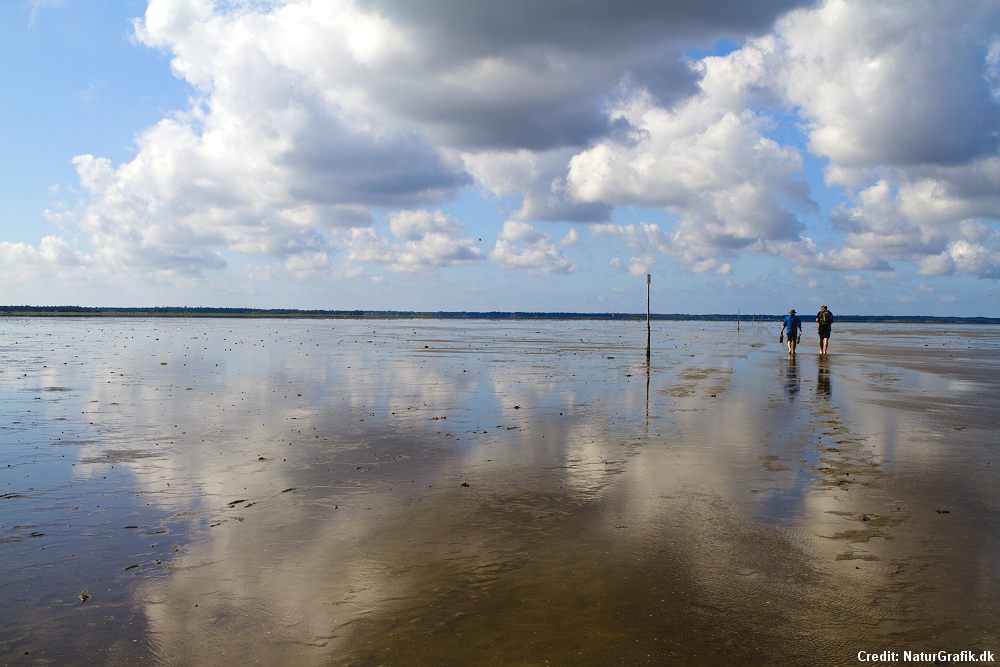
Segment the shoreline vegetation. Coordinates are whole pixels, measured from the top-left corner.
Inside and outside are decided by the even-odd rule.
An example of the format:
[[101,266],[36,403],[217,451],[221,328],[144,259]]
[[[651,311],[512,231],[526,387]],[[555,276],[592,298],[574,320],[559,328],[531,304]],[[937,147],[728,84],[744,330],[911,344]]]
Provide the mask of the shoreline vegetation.
[[[527,320],[611,320],[632,321],[645,320],[646,313],[611,313],[484,311],[315,310],[201,307],[109,307],[0,305],[0,317],[56,317],[217,318],[332,319],[456,319]],[[914,315],[836,315],[838,322],[912,323],[927,324],[1000,324],[1000,318],[988,317],[949,317]],[[651,313],[650,318],[655,321],[712,321],[769,322],[783,319],[784,314],[713,314]]]

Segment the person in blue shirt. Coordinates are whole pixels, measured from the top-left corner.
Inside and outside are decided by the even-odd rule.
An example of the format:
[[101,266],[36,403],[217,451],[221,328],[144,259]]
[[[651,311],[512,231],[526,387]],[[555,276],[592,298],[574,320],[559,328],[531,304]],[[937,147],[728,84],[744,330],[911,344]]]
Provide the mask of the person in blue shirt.
[[787,343],[789,356],[793,356],[798,342],[801,336],[802,324],[800,318],[797,317],[795,309],[793,307],[783,322],[780,334],[785,334],[787,330]]

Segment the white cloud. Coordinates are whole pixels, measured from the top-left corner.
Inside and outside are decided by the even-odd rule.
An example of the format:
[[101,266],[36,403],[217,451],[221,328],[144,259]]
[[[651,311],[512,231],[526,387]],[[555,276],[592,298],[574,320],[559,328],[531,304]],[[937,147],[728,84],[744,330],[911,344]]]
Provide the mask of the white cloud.
[[984,78],[991,36],[994,40],[1000,14],[994,1],[943,3],[928,0],[857,3],[846,0],[829,0],[812,9],[792,12],[778,22],[780,66],[774,68],[778,86],[791,104],[799,108],[807,122],[811,149],[844,169],[965,162],[995,152],[1000,121]]
[[669,251],[669,240],[658,225],[643,222],[637,224],[633,223],[622,225],[608,223],[591,225],[590,230],[596,237],[617,237],[622,238],[628,247],[635,251],[647,253],[660,252],[665,253]]
[[278,3],[272,7],[151,0],[145,18],[135,23],[138,41],[170,52],[173,70],[201,92],[189,110],[169,116],[139,135],[135,159],[115,167],[105,158],[83,155],[74,159],[81,182],[94,197],[83,219],[103,261],[126,268],[150,267],[188,273],[225,265],[222,251],[282,257],[305,251],[320,252],[328,245],[325,229],[367,223],[372,206],[398,207],[438,200],[468,183],[461,165],[420,131],[371,102],[361,86],[369,69],[405,54],[410,46],[395,28],[376,14],[326,2]]
[[718,264],[716,260],[710,258],[696,261],[691,266],[691,270],[695,273],[705,273],[711,271],[716,268]]
[[955,263],[950,254],[946,251],[936,255],[929,255],[924,257],[919,260],[919,271],[920,275],[934,276],[947,275],[954,273],[955,269]]
[[581,222],[605,221],[610,217],[611,207],[604,202],[583,202],[575,200],[565,183],[566,164],[575,152],[570,149],[558,149],[536,152],[521,149],[512,151],[482,151],[474,153],[463,153],[462,157],[466,167],[480,186],[496,196],[518,196],[522,198],[522,205],[515,215],[515,219],[534,220],[555,220]]
[[387,241],[379,237],[373,228],[351,228],[346,244],[348,250],[347,259],[351,261],[365,262],[384,263],[391,261],[392,256]]
[[[524,2],[499,16],[490,6],[474,3],[454,12],[444,4],[309,0],[215,3],[204,0],[150,0],[144,17],[134,22],[136,42],[169,53],[173,72],[197,90],[189,108],[172,114],[138,135],[135,159],[115,165],[100,156],[82,155],[75,159],[80,180],[93,199],[80,222],[92,236],[98,260],[117,269],[190,275],[225,266],[228,253],[269,255],[283,260],[297,254],[328,252],[335,228],[370,225],[371,210],[423,207],[450,197],[470,182],[468,169],[491,191],[512,187],[522,203],[517,219],[592,221],[609,219],[608,203],[573,201],[564,180],[566,160],[573,151],[610,131],[602,101],[625,79],[653,92],[658,100],[676,99],[692,88],[693,73],[681,64],[680,38],[761,31],[796,0],[781,1],[749,11],[677,10],[669,5],[628,8],[579,7],[568,15],[552,16],[551,9]],[[424,257],[437,256],[441,262],[453,251],[443,239],[429,236],[402,256],[397,268],[422,266]],[[502,173],[505,153],[515,162],[532,162],[530,175]]]
[[650,273],[655,263],[654,257],[648,256],[643,256],[631,257],[629,261],[628,268],[629,273],[634,276],[639,277]]
[[861,248],[846,247],[818,253],[812,259],[814,267],[837,271],[854,271],[861,270],[884,271],[890,270],[888,263],[878,257],[873,255]]
[[318,251],[308,251],[290,256],[285,262],[284,268],[288,271],[300,277],[304,277],[329,270],[331,263],[329,253]]
[[400,271],[413,271],[432,270],[448,266],[476,263],[486,258],[473,238],[461,238],[455,235],[462,231],[463,227],[458,221],[448,217],[440,212],[414,211],[402,211],[390,215],[390,228],[396,236],[402,238],[403,242],[393,247],[393,259],[389,269]]
[[[42,238],[37,245],[20,242],[0,242],[0,284],[4,285],[8,303],[19,301],[30,304],[35,304],[54,301],[52,287],[61,283],[71,285],[74,293],[78,293],[77,288],[92,281],[97,271],[91,256],[77,250],[61,237],[49,235]],[[70,298],[63,302],[72,302]]]
[[418,241],[432,234],[443,234],[448,235],[460,232],[463,228],[460,222],[445,215],[441,211],[431,212],[421,210],[399,211],[390,215],[390,229],[395,236],[406,241]]
[[573,228],[568,231],[560,241],[560,245],[565,246],[577,245],[580,241],[580,237],[577,229]]
[[612,111],[615,117],[625,120],[633,129],[626,138],[604,141],[571,159],[567,181],[572,192],[583,200],[661,206],[679,215],[676,243],[706,249],[740,249],[762,240],[795,238],[801,227],[785,202],[801,205],[809,202],[801,183],[792,177],[802,168],[799,154],[763,136],[764,119],[750,112],[731,110],[707,94],[693,98],[671,111],[654,105],[649,96],[640,94]]
[[[725,56],[704,58],[693,65],[701,78],[697,95],[668,108],[639,92],[611,109],[609,116],[627,124],[629,131],[603,140],[570,160],[568,184],[581,200],[661,206],[679,217],[668,247],[659,249],[683,258],[690,270],[701,270],[738,250],[761,251],[795,259],[797,270],[891,270],[890,261],[917,262],[924,272],[967,271],[982,277],[993,277],[991,263],[1000,243],[975,220],[1000,220],[1000,110],[997,96],[1000,8],[996,3],[883,2],[876,5],[831,0],[792,12],[779,20],[773,34],[749,40],[745,46]],[[811,151],[828,159],[827,181],[847,187],[848,201],[837,210],[832,223],[843,235],[843,247],[817,252],[793,212],[811,209],[807,194],[797,179],[802,166],[797,151],[768,138],[771,120],[758,109],[778,107],[798,111]],[[977,244],[983,249],[959,262],[946,262],[941,254],[957,240]],[[983,239],[970,238],[969,224],[978,224]]]
[[731,264],[719,260],[710,249],[708,251],[686,241],[680,231],[670,236],[655,224],[642,222],[620,225],[607,223],[591,225],[591,232],[599,238],[621,238],[628,248],[641,254],[631,259],[629,271],[638,276],[648,272],[655,264],[655,256],[660,255],[668,256],[695,273],[704,273],[713,271],[721,275],[729,275],[732,271]]
[[70,267],[88,263],[90,258],[72,248],[62,237],[50,236],[43,237],[37,247],[32,245],[19,242],[0,242],[0,261],[6,265],[26,265],[40,267]]
[[404,272],[431,271],[450,266],[476,263],[484,260],[485,256],[472,238],[458,236],[465,229],[459,221],[438,211],[410,210],[393,212],[389,217],[389,230],[400,241],[393,243],[379,237],[373,228],[352,228],[346,242],[348,260],[386,264],[390,270]]
[[[948,172],[963,171],[964,177],[953,175],[941,180],[928,178],[903,183],[896,188],[887,179],[881,179],[856,195],[851,205],[843,207],[834,219],[835,227],[845,232],[844,250],[876,257],[917,262],[921,273],[928,275],[946,275],[958,270],[971,272],[981,277],[992,277],[992,271],[977,263],[953,263],[945,249],[956,242],[969,242],[983,247],[985,252],[997,252],[1000,248],[1000,234],[978,219],[1000,218],[1000,159],[980,161],[967,168],[945,168]],[[997,174],[991,177],[989,173],[994,161],[997,166]],[[996,181],[996,188],[992,185],[991,178]]]
[[[397,272],[425,271],[480,262],[485,256],[455,219],[430,211],[472,184],[497,198],[507,221],[490,255],[499,264],[545,272],[571,272],[577,268],[564,249],[582,242],[576,228],[555,241],[529,223],[549,220],[594,223],[593,235],[626,245],[621,267],[641,274],[665,256],[693,272],[729,275],[740,252],[785,257],[802,276],[815,271],[891,271],[896,263],[910,262],[926,275],[961,273],[996,279],[1000,235],[1000,5],[991,0],[945,3],[923,0],[738,3],[699,3],[682,9],[675,3],[584,3],[568,13],[549,3],[516,2],[500,13],[491,4],[384,0],[262,0],[256,1],[150,0],[145,16],[134,24],[137,43],[166,52],[176,75],[193,87],[191,103],[137,134],[134,157],[119,164],[90,153],[72,159],[87,197],[81,205],[53,206],[46,216],[64,226],[75,214],[93,249],[92,263],[107,269],[186,280],[229,266],[235,254],[264,256],[294,275],[330,273],[340,261],[379,264]],[[807,230],[818,210],[803,180],[803,144],[826,165],[826,181],[845,197],[823,230]],[[610,225],[615,206],[655,206],[667,212],[662,224]],[[682,51],[694,39],[706,44],[749,36],[733,53],[683,62]],[[27,261],[29,249],[5,249]],[[388,215],[389,233],[374,226]]]
[[[838,259],[849,258],[856,268],[870,268],[885,260],[914,261],[925,275],[945,275],[957,270],[988,278],[997,276],[991,257],[1000,247],[995,234],[985,234],[976,219],[1000,220],[1000,99],[996,94],[998,49],[995,35],[1000,28],[1000,6],[993,2],[939,3],[926,1],[867,4],[830,0],[813,9],[792,12],[777,23],[776,63],[770,66],[772,84],[804,118],[811,151],[830,160],[826,173],[829,182],[848,186],[852,199],[834,218],[835,226],[846,234]],[[979,249],[971,252],[965,242],[977,244]]]
[[491,259],[504,267],[524,269],[533,272],[550,273],[571,273],[577,270],[577,265],[569,258],[561,254],[556,246],[547,235],[540,232],[529,224],[518,220],[508,220],[504,224],[490,255]]
[[972,243],[962,240],[951,242],[947,251],[955,266],[959,269],[980,277],[996,279],[1000,277],[1000,252],[993,251],[981,245]]
[[767,242],[765,248],[768,253],[789,259],[793,264],[793,271],[796,275],[805,276],[816,270],[831,271],[852,271],[863,270],[882,271],[891,276],[892,266],[876,254],[862,248],[848,247],[835,247],[828,250],[820,250],[811,238],[803,236],[794,241]]

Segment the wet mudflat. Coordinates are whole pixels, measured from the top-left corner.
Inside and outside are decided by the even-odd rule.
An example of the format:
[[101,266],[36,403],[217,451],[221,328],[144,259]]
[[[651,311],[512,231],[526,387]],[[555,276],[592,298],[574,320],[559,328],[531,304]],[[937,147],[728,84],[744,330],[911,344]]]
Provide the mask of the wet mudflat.
[[647,368],[644,324],[601,322],[5,319],[0,331],[0,664],[325,665],[493,664],[857,664],[857,652],[1000,650],[1000,623],[1000,328],[836,325],[829,358],[820,358],[809,334],[792,362],[776,340],[777,327],[698,322],[657,324]]

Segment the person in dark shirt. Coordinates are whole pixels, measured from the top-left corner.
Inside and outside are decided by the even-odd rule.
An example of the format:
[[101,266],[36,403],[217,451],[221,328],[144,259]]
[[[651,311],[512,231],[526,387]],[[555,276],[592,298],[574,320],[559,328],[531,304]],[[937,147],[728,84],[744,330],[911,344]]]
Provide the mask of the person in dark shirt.
[[784,319],[780,333],[783,335],[787,330],[787,339],[788,353],[790,356],[795,354],[795,350],[798,342],[801,336],[801,332],[802,326],[800,318],[797,317],[795,309],[794,308],[789,311],[789,315]]
[[826,355],[828,350],[830,336],[834,317],[831,311],[829,311],[826,305],[822,305],[820,310],[817,314],[816,321],[818,325],[819,345],[821,355]]

